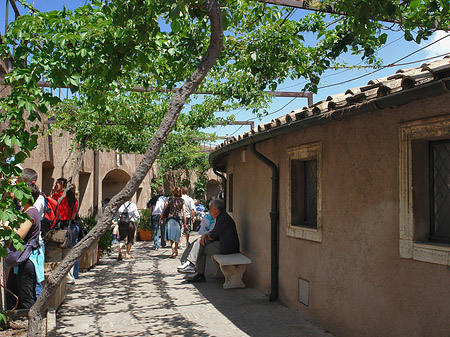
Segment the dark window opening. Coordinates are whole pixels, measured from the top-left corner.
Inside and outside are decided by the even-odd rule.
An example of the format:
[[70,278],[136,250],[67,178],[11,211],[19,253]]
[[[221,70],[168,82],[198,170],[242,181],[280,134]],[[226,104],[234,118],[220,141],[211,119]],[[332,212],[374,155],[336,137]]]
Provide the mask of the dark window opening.
[[430,213],[431,220],[430,225],[430,241],[446,243],[450,243],[450,140],[443,141],[436,141],[430,142]]
[[317,228],[317,160],[305,160],[293,159],[291,162],[291,222],[292,226],[299,226]]

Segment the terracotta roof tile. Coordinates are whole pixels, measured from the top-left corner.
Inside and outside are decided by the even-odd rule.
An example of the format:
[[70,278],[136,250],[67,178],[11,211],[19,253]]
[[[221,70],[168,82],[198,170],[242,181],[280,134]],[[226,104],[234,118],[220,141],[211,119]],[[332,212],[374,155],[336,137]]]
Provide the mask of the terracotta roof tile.
[[444,58],[443,60],[435,61],[437,62],[428,63],[424,63],[421,67],[425,70],[429,71],[433,74],[439,73],[443,71],[448,71],[450,68],[450,58]]
[[[388,96],[398,92],[422,85],[446,77],[450,77],[450,55],[439,60],[422,64],[421,67],[401,69],[394,74],[376,79],[372,79],[364,86],[349,89],[342,93],[328,96],[327,99],[316,103],[308,107],[304,107],[300,109],[292,110],[291,113],[273,119],[270,123],[266,123],[259,125],[255,128],[239,137],[241,139],[256,135],[258,133],[277,128],[282,127],[287,124],[294,123],[311,116],[322,115],[324,118],[332,116],[335,111],[340,109],[367,102],[368,103],[378,98]],[[218,148],[236,141],[235,137],[228,139],[222,144],[217,147]]]

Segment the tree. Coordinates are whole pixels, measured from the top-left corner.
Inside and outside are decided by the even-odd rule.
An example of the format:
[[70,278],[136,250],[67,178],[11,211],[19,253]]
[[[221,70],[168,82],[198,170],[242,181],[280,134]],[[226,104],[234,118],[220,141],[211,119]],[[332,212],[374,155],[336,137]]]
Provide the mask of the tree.
[[[346,52],[358,53],[370,64],[377,64],[376,49],[386,41],[385,26],[376,20],[394,18],[405,31],[405,39],[426,39],[435,29],[446,29],[449,24],[449,13],[444,3],[436,0],[403,2],[395,0],[371,1],[323,1],[325,5],[334,5],[340,13],[354,14],[328,16],[318,11],[293,21],[292,9],[275,7],[249,0],[223,1],[220,8],[216,0],[152,0],[95,1],[72,12],[67,10],[42,13],[33,10],[32,14],[20,17],[10,25],[1,45],[1,54],[6,55],[13,48],[14,69],[4,78],[12,93],[0,101],[2,131],[0,137],[3,156],[1,160],[1,201],[2,221],[10,220],[14,227],[18,225],[11,194],[24,199],[28,192],[24,185],[11,185],[10,178],[21,173],[14,164],[21,163],[36,145],[40,114],[54,111],[58,127],[71,132],[80,149],[119,149],[125,152],[145,152],[144,158],[123,190],[113,198],[98,224],[68,255],[51,275],[43,292],[29,314],[29,336],[38,336],[47,305],[58,284],[81,254],[104,233],[120,205],[132,196],[155,160],[168,135],[175,127],[180,113],[192,129],[214,124],[214,111],[246,106],[257,112],[267,106],[270,98],[261,92],[265,89],[275,90],[286,78],[296,79],[302,77],[308,79],[305,90],[316,91],[321,74],[329,67],[336,65],[338,56]],[[64,102],[36,87],[42,78],[53,87],[68,87],[76,97]],[[197,90],[214,93],[198,102],[190,97]],[[314,35],[314,43],[305,43],[304,31]],[[150,89],[145,93],[133,92],[136,86]],[[189,111],[181,112],[186,102],[191,104]],[[11,236],[12,232],[0,232],[4,236]]]

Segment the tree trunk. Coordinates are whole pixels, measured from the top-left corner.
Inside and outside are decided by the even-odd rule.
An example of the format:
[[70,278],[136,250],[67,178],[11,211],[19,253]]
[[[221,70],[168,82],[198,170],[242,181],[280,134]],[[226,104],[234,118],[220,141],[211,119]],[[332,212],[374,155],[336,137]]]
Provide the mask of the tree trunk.
[[75,246],[52,273],[49,277],[41,294],[29,312],[28,336],[41,337],[42,320],[45,315],[49,303],[57,288],[70,269],[79,258],[95,241],[99,239],[108,228],[116,214],[119,207],[125,202],[131,198],[151,168],[163,144],[174,127],[181,110],[187,99],[198,87],[215,62],[223,46],[223,32],[221,12],[217,0],[205,0],[206,8],[211,24],[211,31],[210,44],[201,62],[191,76],[175,94],[160,126],[152,139],[146,152],[131,178],[122,191],[113,197],[105,211],[93,229]]

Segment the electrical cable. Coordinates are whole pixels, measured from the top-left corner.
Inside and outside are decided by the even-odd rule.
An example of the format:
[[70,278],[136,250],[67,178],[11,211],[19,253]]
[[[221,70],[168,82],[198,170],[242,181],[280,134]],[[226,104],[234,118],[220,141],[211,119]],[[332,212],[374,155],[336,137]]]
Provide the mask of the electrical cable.
[[[282,107],[275,111],[267,114],[263,116],[262,117],[266,117],[274,114],[277,113],[293,102],[293,101],[297,99],[299,97],[295,97],[292,99]],[[260,117],[256,117],[248,119],[249,120],[254,120],[260,118]]]
[[[318,87],[318,89],[322,89],[331,87],[351,82],[365,77],[390,67],[400,66],[412,64],[425,61],[432,59],[441,57],[448,54],[447,53],[433,57],[423,59],[415,61],[402,64],[396,64],[399,62],[433,45],[450,36],[450,33],[429,44],[423,47],[418,49],[411,53],[385,66],[382,66],[369,73],[355,77],[351,79],[344,81]],[[296,87],[307,82],[306,80],[302,82],[286,88]],[[332,74],[322,78],[334,76],[337,74]],[[351,70],[347,69],[339,73],[340,74],[349,70]],[[334,68],[329,68],[332,69]]]

